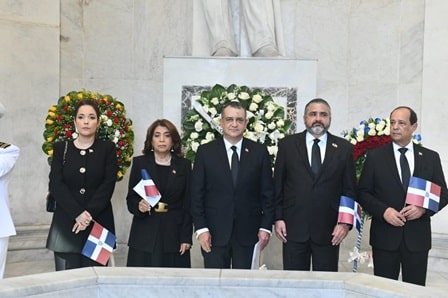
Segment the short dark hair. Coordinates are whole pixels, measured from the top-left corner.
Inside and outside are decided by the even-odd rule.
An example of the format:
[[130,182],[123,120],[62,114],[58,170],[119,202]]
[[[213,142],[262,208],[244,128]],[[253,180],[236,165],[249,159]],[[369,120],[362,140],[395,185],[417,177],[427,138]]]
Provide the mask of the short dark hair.
[[331,108],[327,101],[321,98],[315,98],[311,100],[306,104],[304,111],[304,115],[306,115],[306,112],[308,108],[310,105],[315,103],[322,104],[326,105],[330,111],[330,115],[331,113]]
[[246,117],[246,109],[239,101],[233,100],[235,101],[229,101],[224,104],[221,111],[221,119],[223,116],[223,112],[227,107],[231,107],[237,109],[243,109],[245,117]]
[[142,151],[143,154],[148,155],[152,150],[152,140],[154,133],[155,129],[159,126],[167,128],[171,136],[173,143],[173,153],[181,158],[183,156],[181,138],[179,134],[177,129],[173,123],[166,119],[157,119],[151,124],[147,130],[146,139],[144,143],[144,148]]
[[416,112],[411,108],[407,106],[399,106],[392,110],[389,117],[390,118],[393,112],[399,109],[407,109],[410,113],[410,118],[409,118],[411,125],[416,124],[418,120]]

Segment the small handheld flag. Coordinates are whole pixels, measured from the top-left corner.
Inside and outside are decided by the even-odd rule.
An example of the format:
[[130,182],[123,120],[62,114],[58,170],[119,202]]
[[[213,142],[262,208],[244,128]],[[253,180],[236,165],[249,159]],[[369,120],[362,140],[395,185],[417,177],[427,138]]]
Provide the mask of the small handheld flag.
[[439,208],[439,204],[441,191],[441,187],[433,182],[417,177],[411,176],[406,197],[406,204],[409,204],[424,208],[438,213]]
[[82,251],[83,255],[103,265],[107,264],[116,242],[116,236],[98,223],[96,221],[86,242]]
[[159,201],[161,197],[161,195],[159,191],[153,181],[151,177],[146,169],[141,169],[141,174],[142,178],[137,185],[133,188],[143,199],[147,200],[152,207],[154,207]]
[[149,174],[146,169],[142,169],[141,172],[142,179],[144,184],[145,193],[147,197],[152,198],[159,198],[161,197],[160,193]]
[[361,226],[361,222],[362,210],[358,203],[353,200],[352,198],[345,196],[341,196],[340,201],[338,219],[338,223],[343,223],[355,226],[359,233]]

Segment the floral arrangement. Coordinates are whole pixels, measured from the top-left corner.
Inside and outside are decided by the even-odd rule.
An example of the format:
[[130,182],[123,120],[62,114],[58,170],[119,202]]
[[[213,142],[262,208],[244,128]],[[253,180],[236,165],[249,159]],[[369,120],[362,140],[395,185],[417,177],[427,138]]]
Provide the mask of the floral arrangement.
[[252,89],[246,86],[238,86],[234,84],[226,88],[218,84],[209,91],[203,91],[199,99],[192,104],[193,108],[187,111],[183,127],[184,135],[182,140],[185,148],[187,158],[193,161],[199,145],[212,141],[222,134],[222,130],[219,124],[223,105],[229,101],[238,101],[246,108],[248,123],[244,136],[249,139],[266,145],[273,163],[277,154],[279,140],[285,137],[291,125],[291,121],[286,119],[284,108],[275,102],[271,96],[264,93],[259,89]]
[[132,128],[132,120],[126,117],[126,111],[123,103],[108,95],[102,95],[98,93],[83,90],[81,91],[73,91],[64,96],[60,97],[56,105],[50,106],[45,123],[45,129],[43,134],[45,141],[42,146],[44,153],[48,155],[48,163],[51,164],[53,153],[53,143],[66,140],[74,140],[78,137],[74,124],[74,111],[79,100],[91,100],[97,104],[101,113],[100,122],[100,127],[98,131],[98,139],[108,139],[115,143],[119,169],[117,175],[117,181],[121,181],[131,163],[131,159],[133,152],[133,144],[134,136]]
[[[354,158],[356,169],[356,176],[358,180],[365,160],[365,155],[368,150],[380,147],[393,141],[390,136],[390,120],[382,118],[368,118],[370,119],[361,121],[358,127],[351,130],[342,132],[343,137],[354,145]],[[417,134],[413,136],[413,142],[417,144],[421,144],[421,136]]]

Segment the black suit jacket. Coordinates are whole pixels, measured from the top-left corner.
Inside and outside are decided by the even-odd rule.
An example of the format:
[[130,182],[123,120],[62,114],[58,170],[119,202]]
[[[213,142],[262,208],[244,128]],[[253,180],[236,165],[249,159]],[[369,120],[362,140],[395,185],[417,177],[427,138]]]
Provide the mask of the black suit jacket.
[[340,198],[343,195],[356,199],[356,181],[353,157],[353,146],[346,140],[328,133],[327,145],[325,150],[325,157],[319,175],[315,178],[311,169],[306,146],[306,131],[286,137],[279,142],[279,149],[275,165],[274,174],[276,206],[275,219],[285,221],[287,233],[287,239],[297,242],[304,242],[310,240],[321,245],[331,245],[332,233],[337,222]]
[[240,245],[253,246],[258,240],[258,230],[262,228],[271,231],[273,221],[273,190],[271,162],[266,146],[244,138],[242,144],[237,186],[233,186],[232,178],[227,154],[224,142],[221,138],[202,145],[198,149],[194,163],[192,181],[192,212],[195,229],[208,228],[211,234],[212,245],[222,246],[228,244],[233,231]]
[[192,243],[192,224],[190,212],[190,192],[191,162],[187,159],[178,157],[173,155],[172,159],[165,191],[161,193],[162,196],[160,201],[168,204],[168,212],[162,213],[158,213],[152,210],[150,214],[148,212],[142,213],[138,210],[138,204],[142,198],[133,190],[134,186],[141,180],[141,169],[146,169],[157,187],[160,177],[155,163],[154,154],[134,157],[129,180],[128,192],[126,200],[128,209],[134,216],[132,222],[129,238],[128,245],[139,250],[149,252],[153,252],[156,241],[160,241],[165,252],[175,253],[179,251],[181,243]]
[[[383,215],[387,208],[391,207],[399,211],[404,207],[406,194],[402,186],[393,151],[393,143],[369,151],[366,158],[360,179],[359,188],[359,200],[362,206],[368,213],[372,215],[372,220],[370,234],[370,244],[374,247],[385,250],[397,250],[400,244],[404,240],[407,246],[410,251],[422,251],[431,249],[431,236],[430,217],[435,213],[428,211],[419,219],[405,222],[404,227],[395,227],[389,224],[384,220]],[[442,187],[440,202],[440,209],[447,205],[448,194],[445,180],[440,160],[438,153],[423,147],[414,145],[414,169],[413,176],[434,182]]]

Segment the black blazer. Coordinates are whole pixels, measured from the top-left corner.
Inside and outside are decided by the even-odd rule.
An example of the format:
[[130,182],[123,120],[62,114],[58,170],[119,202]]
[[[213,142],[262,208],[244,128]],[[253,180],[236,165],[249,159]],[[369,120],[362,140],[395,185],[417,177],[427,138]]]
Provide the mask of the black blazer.
[[114,221],[111,200],[117,177],[118,170],[115,145],[110,141],[95,140],[94,144],[87,150],[76,149],[72,141],[68,142],[64,166],[63,161],[65,142],[58,142],[53,145],[53,157],[50,174],[49,189],[57,202],[57,206],[53,216],[46,247],[56,252],[81,253],[83,247],[92,227],[93,223],[87,229],[76,234],[72,232],[76,217],[86,209],[92,215],[93,219],[115,234]]
[[222,246],[229,243],[233,231],[238,242],[244,246],[253,246],[258,240],[258,232],[261,227],[271,232],[273,220],[273,188],[271,163],[267,148],[263,145],[244,138],[242,143],[237,186],[233,186],[229,162],[223,138],[219,138],[198,148],[193,168],[192,187],[192,213],[195,230],[207,227],[211,233],[212,245]]
[[356,199],[356,177],[353,159],[353,145],[346,140],[328,133],[327,145],[325,150],[325,157],[319,175],[315,178],[311,169],[306,146],[306,131],[286,137],[279,142],[279,149],[275,165],[274,174],[276,206],[275,220],[285,220],[288,240],[299,242],[304,242],[310,239],[316,243],[324,245],[331,245],[332,233],[337,221],[340,198],[343,195]]
[[[361,175],[359,185],[359,201],[368,213],[372,215],[372,219],[370,233],[370,245],[377,248],[387,250],[396,250],[404,239],[408,248],[412,251],[422,251],[431,249],[431,235],[430,218],[434,213],[428,210],[421,218],[411,221],[407,221],[403,227],[395,227],[387,223],[383,218],[383,214],[389,206],[399,211],[404,207],[406,194],[402,186],[393,151],[392,143],[368,152]],[[442,208],[447,204],[448,193],[439,155],[435,152],[426,148],[414,145],[414,173],[411,175],[434,182],[442,187],[439,207]]]
[[146,169],[157,187],[160,178],[154,158],[154,154],[138,156],[134,158],[129,180],[128,193],[126,199],[129,212],[134,215],[133,218],[129,238],[128,245],[139,250],[152,253],[157,240],[163,243],[164,252],[169,252],[174,253],[179,251],[181,243],[192,243],[192,224],[190,212],[190,193],[191,161],[172,155],[170,170],[166,188],[161,197],[160,201],[168,204],[168,212],[162,213],[158,213],[153,210],[149,213],[141,213],[138,209],[138,204],[142,198],[133,190],[134,186],[141,180],[141,169]]

